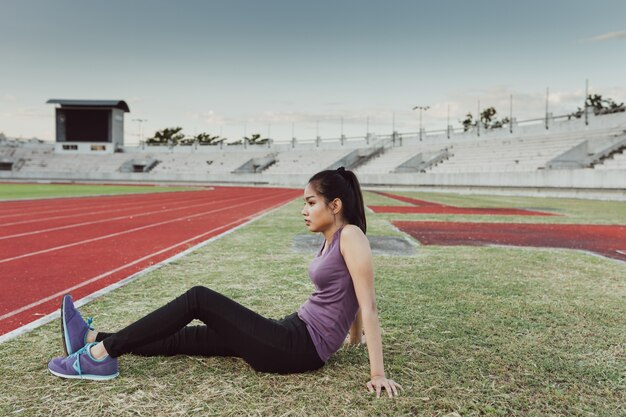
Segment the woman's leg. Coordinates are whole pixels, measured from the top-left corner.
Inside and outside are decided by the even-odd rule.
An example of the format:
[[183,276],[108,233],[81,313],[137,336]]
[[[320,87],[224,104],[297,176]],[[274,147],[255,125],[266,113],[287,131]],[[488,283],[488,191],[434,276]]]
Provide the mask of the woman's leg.
[[114,357],[127,353],[136,352],[147,346],[158,349],[157,343],[183,330],[185,337],[189,336],[183,328],[195,318],[204,322],[208,328],[204,334],[209,340],[203,340],[209,345],[193,351],[227,351],[235,356],[241,357],[257,370],[282,373],[301,372],[321,367],[323,363],[318,357],[302,323],[294,327],[291,321],[286,325],[277,321],[265,318],[222,295],[205,287],[194,287],[168,304],[158,309],[122,330],[104,339],[103,344],[109,354]]
[[[209,356],[236,356],[234,352],[227,346],[220,342],[219,336],[207,326],[186,326],[177,332],[163,339],[134,348],[127,353],[144,356],[172,356],[180,354],[186,355]],[[98,332],[95,341],[100,342],[116,333],[112,333]]]

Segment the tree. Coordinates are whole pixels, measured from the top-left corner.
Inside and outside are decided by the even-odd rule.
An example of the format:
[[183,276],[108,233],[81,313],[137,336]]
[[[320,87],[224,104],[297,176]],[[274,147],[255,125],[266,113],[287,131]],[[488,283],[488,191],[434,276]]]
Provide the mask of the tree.
[[459,122],[463,125],[464,131],[468,131],[469,130],[473,127],[477,125],[476,124],[473,120],[473,116],[471,113],[467,113],[465,120]]
[[488,107],[481,112],[480,118],[484,128],[486,129],[490,128],[495,116],[497,113],[496,109],[493,107]]
[[252,134],[251,136],[247,137],[247,136],[240,140],[233,142],[227,144],[230,145],[239,145],[243,143],[245,141],[246,144],[257,145],[266,144],[269,140],[269,138],[265,138],[261,139],[261,134]]
[[248,144],[266,144],[269,139],[267,138],[261,139],[261,135],[259,134],[253,134],[249,137],[244,137],[244,140],[246,140]]
[[180,132],[184,129],[181,127],[176,127],[172,128],[166,128],[162,130],[155,132],[154,136],[147,139],[145,143],[152,144],[158,144],[163,145],[170,144],[174,145],[177,144],[185,138],[184,134]]
[[[611,113],[622,112],[626,110],[623,102],[619,104],[615,103],[612,98],[603,99],[601,95],[597,94],[591,95],[591,94],[587,96],[585,103],[585,108],[592,108],[595,115],[609,114]],[[569,121],[572,117],[577,118],[581,118],[584,113],[584,109],[578,107],[576,111],[568,115],[568,119]]]
[[510,123],[510,121],[509,117],[506,117],[500,121],[495,120],[491,127],[493,129],[497,128],[501,128],[506,125]]
[[216,145],[225,140],[227,139],[225,138],[220,138],[220,136],[211,136],[210,134],[206,133],[203,132],[195,136],[194,139],[196,141],[200,144],[203,145]]
[[[485,109],[481,112],[480,117],[480,121],[484,129],[490,129],[501,128],[507,124],[510,123],[510,119],[507,117],[501,120],[497,120],[496,116],[497,112],[493,106]],[[473,116],[471,113],[467,113],[465,120],[459,122],[463,125],[464,131],[468,131],[469,130],[477,125],[477,121],[473,120]]]

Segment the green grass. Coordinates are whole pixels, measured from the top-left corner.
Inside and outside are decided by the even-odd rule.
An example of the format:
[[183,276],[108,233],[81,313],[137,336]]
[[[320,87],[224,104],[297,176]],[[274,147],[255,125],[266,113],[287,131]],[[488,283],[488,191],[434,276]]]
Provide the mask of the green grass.
[[[576,251],[540,249],[420,246],[414,256],[375,256],[376,286],[387,374],[405,387],[400,397],[375,399],[364,388],[370,374],[366,347],[344,347],[318,372],[284,376],[256,373],[238,358],[158,357],[146,358],[129,355],[120,358],[121,376],[105,383],[62,380],[47,374],[46,361],[62,352],[58,320],[0,346],[0,415],[156,415],[329,415],[443,416],[455,412],[461,415],[526,416],[617,416],[626,414],[625,294],[625,264]],[[305,271],[312,255],[292,251],[293,235],[304,233],[299,213],[302,203],[298,200],[243,228],[82,308],[84,315],[94,315],[97,329],[108,330],[121,328],[196,284],[206,285],[267,316],[280,318],[296,310],[313,289]],[[543,206],[563,210],[567,221],[619,222],[624,203],[587,202],[574,200],[516,199],[514,205]],[[367,214],[371,235],[397,235],[386,219],[407,216]],[[509,205],[510,198],[476,197],[466,203]],[[381,197],[366,192],[367,203]],[[506,216],[508,221],[526,220],[520,217]],[[467,201],[459,197],[458,206]]]
[[[626,202],[605,201],[565,198],[521,197],[474,195],[392,191],[390,193],[447,205],[475,208],[516,208],[557,214],[557,216],[499,216],[424,214],[378,214],[385,219],[410,220],[420,220],[492,222],[537,223],[582,224],[626,224]],[[368,204],[375,205],[400,206],[410,206],[411,204],[369,192]]]
[[5,200],[30,199],[61,197],[72,197],[123,194],[152,193],[159,192],[195,190],[199,187],[154,186],[126,185],[75,184],[64,184],[0,183],[0,201]]

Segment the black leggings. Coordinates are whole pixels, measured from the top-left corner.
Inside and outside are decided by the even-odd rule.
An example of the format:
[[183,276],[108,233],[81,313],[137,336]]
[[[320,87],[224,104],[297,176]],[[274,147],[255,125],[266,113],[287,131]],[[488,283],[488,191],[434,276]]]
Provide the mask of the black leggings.
[[[205,287],[196,286],[167,304],[116,333],[98,333],[97,341],[103,341],[105,348],[112,357],[117,357],[127,353],[149,356],[185,354],[207,356],[233,356],[242,358],[257,371],[285,374],[311,371],[321,368],[324,364],[317,354],[304,322],[294,313],[280,320],[267,319],[224,296]],[[185,326],[194,319],[200,319],[206,326]]]

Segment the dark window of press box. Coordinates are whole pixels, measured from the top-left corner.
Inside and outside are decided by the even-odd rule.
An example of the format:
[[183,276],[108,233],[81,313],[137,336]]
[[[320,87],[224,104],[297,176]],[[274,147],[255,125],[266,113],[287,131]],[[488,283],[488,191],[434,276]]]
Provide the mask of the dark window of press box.
[[66,118],[66,141],[71,142],[107,142],[109,138],[109,124],[110,110],[65,109],[64,113]]

